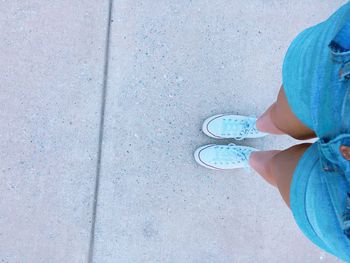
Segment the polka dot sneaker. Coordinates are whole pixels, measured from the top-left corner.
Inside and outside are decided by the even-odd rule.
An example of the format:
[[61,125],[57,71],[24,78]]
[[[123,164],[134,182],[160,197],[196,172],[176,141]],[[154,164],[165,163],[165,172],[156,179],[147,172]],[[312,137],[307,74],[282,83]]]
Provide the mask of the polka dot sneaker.
[[257,118],[248,116],[233,115],[229,115],[219,114],[206,119],[202,126],[202,131],[210,137],[218,139],[223,139],[232,138],[237,140],[241,140],[247,138],[254,138],[263,137],[269,134],[265,133],[258,130],[256,126],[256,122]]
[[205,145],[199,148],[194,152],[194,156],[197,163],[204,167],[211,169],[218,170],[234,169],[239,168],[243,168],[248,171],[252,170],[249,164],[249,158],[252,151],[260,151],[252,147],[244,146],[239,146],[233,143],[226,145],[219,145],[213,144]]

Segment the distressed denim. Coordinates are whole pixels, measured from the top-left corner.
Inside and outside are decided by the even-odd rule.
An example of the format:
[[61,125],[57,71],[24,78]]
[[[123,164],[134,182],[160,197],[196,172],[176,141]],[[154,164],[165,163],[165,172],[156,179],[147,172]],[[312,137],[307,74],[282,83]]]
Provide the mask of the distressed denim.
[[290,197],[292,211],[298,225],[307,237],[317,245],[332,254],[350,263],[350,161],[343,156],[340,150],[341,146],[350,146],[350,1],[340,8],[325,21],[307,29],[300,33],[293,41],[287,52],[283,66],[283,81],[287,99],[292,110],[303,123],[315,132],[319,139],[304,153],[299,162],[293,175]]
[[[292,110],[295,114],[306,126],[315,131],[320,127],[314,127],[317,123],[317,118],[313,117],[318,110],[323,110],[328,105],[332,105],[332,97],[328,97],[329,86],[335,77],[334,72],[338,73],[340,64],[331,63],[333,59],[341,60],[346,58],[346,51],[342,55],[337,52],[336,43],[341,43],[344,47],[339,45],[338,48],[346,49],[346,34],[348,29],[345,25],[350,15],[350,1],[342,6],[326,20],[304,30],[297,35],[290,45],[285,56],[282,70],[283,84],[288,102]],[[328,123],[322,123],[321,132],[323,134],[326,128],[332,129],[332,125],[336,120],[331,119]],[[326,105],[320,109],[319,105]]]
[[[317,142],[320,156],[321,165],[324,172],[336,172],[343,175],[350,185],[350,161],[345,158],[340,151],[341,146],[350,146],[350,49],[350,17],[348,21],[337,34],[328,46],[331,56],[331,62],[332,76],[326,84],[331,89],[324,89],[320,90],[319,94],[315,95],[315,101],[324,105],[314,112],[312,112],[312,117],[316,133],[319,138]],[[349,188],[337,189],[348,194],[344,197],[348,200],[343,208],[343,213],[341,222],[344,233],[350,240],[350,193]]]

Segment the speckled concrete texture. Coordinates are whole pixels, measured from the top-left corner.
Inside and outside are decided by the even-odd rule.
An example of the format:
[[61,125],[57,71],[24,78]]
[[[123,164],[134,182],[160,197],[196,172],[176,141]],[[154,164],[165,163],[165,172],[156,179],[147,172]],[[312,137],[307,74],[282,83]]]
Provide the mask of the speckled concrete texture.
[[0,20],[0,139],[0,262],[13,263],[76,263],[87,262],[91,224],[100,116],[105,41],[108,7],[108,1],[44,1],[30,0],[24,1],[0,0],[1,15]]
[[[98,205],[94,257],[94,262],[167,262],[223,262],[339,262],[336,258],[320,250],[301,233],[278,191],[268,184],[256,173],[248,174],[242,170],[220,172],[203,169],[194,162],[193,151],[201,145],[215,142],[200,131],[203,119],[218,113],[230,113],[259,116],[276,98],[281,84],[281,71],[284,54],[293,38],[302,30],[326,18],[341,5],[344,1],[229,1],[132,1],[122,0],[115,2],[111,35],[111,51],[100,189]],[[251,145],[260,149],[283,149],[300,142],[285,136],[271,136],[237,143],[245,145]]]
[[[0,263],[88,262],[89,251],[93,263],[166,263],[339,262],[336,258],[320,250],[301,233],[278,191],[267,183],[256,172],[248,173],[243,170],[219,172],[205,169],[194,162],[193,153],[198,146],[216,142],[223,144],[236,141],[215,141],[201,133],[201,124],[205,118],[218,113],[229,113],[259,116],[275,100],[281,84],[281,70],[284,55],[291,41],[300,31],[325,19],[346,0],[303,1],[275,0],[228,1],[224,0],[206,1],[185,0],[141,1],[123,0],[113,1],[110,41],[106,38],[109,10],[108,1],[78,1],[0,0],[0,59],[0,193]],[[286,136],[269,136],[264,138],[244,140],[236,143],[263,149],[283,149],[300,142]],[[110,44],[106,102],[103,102],[105,53]],[[93,215],[94,195],[96,178],[99,183],[96,216]],[[103,137],[99,136],[102,106],[105,105]],[[102,142],[101,169],[98,174],[99,142]],[[95,221],[95,233],[91,244],[90,233]]]

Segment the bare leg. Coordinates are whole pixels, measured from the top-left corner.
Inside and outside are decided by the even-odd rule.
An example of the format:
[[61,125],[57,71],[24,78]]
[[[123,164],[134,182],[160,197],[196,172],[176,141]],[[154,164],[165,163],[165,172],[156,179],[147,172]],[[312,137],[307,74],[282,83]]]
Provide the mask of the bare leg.
[[[289,201],[290,186],[295,169],[301,156],[311,144],[305,143],[303,144],[295,145],[283,151],[276,150],[264,151],[260,151],[251,153],[249,161],[250,166],[256,171],[271,185],[278,188],[281,195],[286,204],[290,209],[290,199]],[[289,107],[282,84],[276,102],[271,105],[258,119],[256,125],[259,130],[273,134],[287,134],[296,139],[302,140],[316,137],[316,134],[302,123],[294,114]]]
[[[302,155],[312,144],[308,143],[302,143],[291,147],[282,151],[278,151],[277,153],[271,154],[272,151],[254,152],[250,155],[249,162],[253,169],[257,171],[266,181],[278,188],[281,195],[286,204],[290,209],[290,187],[295,169]],[[261,162],[262,159],[266,162]]]
[[273,107],[275,107],[276,102],[275,102],[257,119],[256,126],[258,129],[259,130],[267,133],[276,134],[284,134],[286,133],[282,131],[276,127],[271,118],[271,111]]
[[288,104],[284,89],[282,84],[276,102],[271,105],[258,119],[256,125],[258,129],[264,132],[275,134],[287,134],[296,139],[300,140],[304,140],[313,138],[317,137],[314,131],[310,129],[301,122],[295,115],[290,108]]
[[272,173],[271,161],[273,157],[281,151],[277,150],[272,150],[268,151],[260,151],[252,152],[249,159],[249,163],[251,167],[265,179],[268,183],[277,188],[277,184],[276,179]]

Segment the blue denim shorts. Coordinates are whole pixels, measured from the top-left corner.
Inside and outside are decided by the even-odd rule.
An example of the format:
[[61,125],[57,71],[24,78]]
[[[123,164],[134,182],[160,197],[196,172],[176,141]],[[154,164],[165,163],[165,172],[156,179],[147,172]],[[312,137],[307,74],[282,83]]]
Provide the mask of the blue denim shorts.
[[315,131],[319,139],[306,150],[299,161],[293,175],[290,192],[290,204],[293,216],[298,226],[308,239],[322,249],[345,261],[350,263],[350,194],[350,161],[345,158],[339,150],[341,145],[350,146],[350,2],[342,6],[326,20],[301,32],[292,42],[286,53],[283,64],[283,84],[287,99],[292,111],[306,126]]
[[319,151],[316,143],[314,143],[303,154],[294,172],[290,190],[290,206],[295,220],[298,226],[307,238],[320,248],[337,257],[347,262],[350,262],[350,240],[343,234],[339,218],[343,210],[345,189],[349,189],[349,183],[342,175],[335,172],[324,172],[321,167]]
[[[321,68],[324,72],[324,78],[331,79],[332,69],[333,65],[329,62],[330,52],[327,46],[334,38],[348,20],[350,16],[350,1],[341,7],[326,20],[320,23],[306,29],[297,35],[291,43],[285,55],[282,70],[282,80],[288,103],[295,114],[305,126],[315,131],[316,128],[312,119],[312,112],[320,108],[319,103],[311,101],[317,97],[315,94],[320,92],[321,72]],[[323,85],[328,84],[324,80]]]

